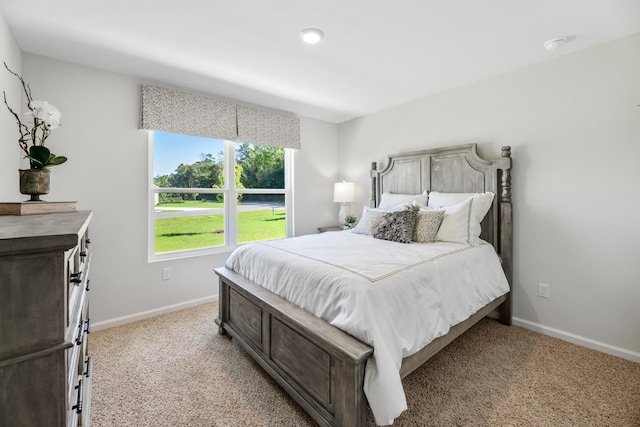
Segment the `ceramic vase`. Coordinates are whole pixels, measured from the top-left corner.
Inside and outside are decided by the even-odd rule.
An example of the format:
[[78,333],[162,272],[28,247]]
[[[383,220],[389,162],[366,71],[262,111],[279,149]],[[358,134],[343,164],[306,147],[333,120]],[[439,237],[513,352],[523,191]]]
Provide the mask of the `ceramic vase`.
[[36,169],[19,169],[20,179],[20,194],[31,195],[30,201],[40,201],[39,195],[49,194],[50,184],[50,170]]

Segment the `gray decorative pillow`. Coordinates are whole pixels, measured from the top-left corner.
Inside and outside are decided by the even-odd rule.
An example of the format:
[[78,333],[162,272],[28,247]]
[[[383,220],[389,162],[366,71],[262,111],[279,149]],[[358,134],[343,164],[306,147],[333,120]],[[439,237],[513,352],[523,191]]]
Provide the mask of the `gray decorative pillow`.
[[357,224],[352,230],[353,233],[368,235],[372,235],[376,229],[378,225],[382,220],[387,211],[383,211],[364,207],[363,214],[360,220]]
[[402,243],[411,243],[413,234],[413,231],[419,209],[414,206],[408,206],[404,209],[399,211],[386,213],[373,234],[374,238],[392,241]]
[[413,241],[420,243],[430,243],[435,241],[435,237],[444,217],[444,210],[420,210],[418,213],[413,232]]

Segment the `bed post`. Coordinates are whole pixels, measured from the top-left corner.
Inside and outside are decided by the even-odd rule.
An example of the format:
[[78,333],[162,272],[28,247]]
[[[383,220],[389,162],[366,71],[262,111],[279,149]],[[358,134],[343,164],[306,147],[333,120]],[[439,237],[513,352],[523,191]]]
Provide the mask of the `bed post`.
[[378,179],[377,162],[371,162],[371,168],[370,172],[371,180],[371,192],[370,207],[374,208],[377,207],[377,203],[379,198],[378,193],[377,183]]
[[224,322],[229,319],[229,286],[223,282],[222,278],[219,278],[219,311],[218,316],[215,320],[215,322],[218,326],[218,333],[221,335],[228,335],[224,328]]
[[510,145],[502,148],[502,159],[500,159],[499,169],[501,170],[501,180],[500,185],[501,189],[500,202],[500,252],[503,269],[511,290],[508,295],[506,300],[500,307],[500,322],[507,325],[512,325],[512,301],[513,285],[512,281],[513,277],[513,242],[512,219],[511,188],[511,166],[512,162]]

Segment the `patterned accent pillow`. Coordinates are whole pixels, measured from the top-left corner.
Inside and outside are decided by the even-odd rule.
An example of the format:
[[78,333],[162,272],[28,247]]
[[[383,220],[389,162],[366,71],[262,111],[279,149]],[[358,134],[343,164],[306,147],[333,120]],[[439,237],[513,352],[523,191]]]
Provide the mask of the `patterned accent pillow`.
[[382,220],[384,216],[388,211],[383,211],[364,207],[363,214],[360,220],[352,230],[353,233],[368,235],[372,235],[376,229],[378,225]]
[[411,243],[417,215],[419,209],[414,206],[408,206],[404,209],[399,211],[386,213],[373,234],[374,238],[392,241],[402,243]]
[[430,243],[435,241],[435,238],[439,228],[443,220],[445,212],[442,210],[420,210],[418,213],[413,232],[413,241],[420,243]]

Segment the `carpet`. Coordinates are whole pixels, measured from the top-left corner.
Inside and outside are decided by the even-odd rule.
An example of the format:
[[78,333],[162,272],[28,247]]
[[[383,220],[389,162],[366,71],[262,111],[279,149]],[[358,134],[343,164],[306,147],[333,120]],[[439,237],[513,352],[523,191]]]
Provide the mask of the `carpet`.
[[[491,319],[484,319],[403,380],[409,408],[395,421],[394,426],[640,426],[640,364],[578,346],[515,326],[507,327]],[[161,426],[315,426],[314,421],[233,341],[219,335],[214,320],[217,315],[217,303],[211,303],[92,333],[89,342],[93,365],[91,420],[94,427]],[[375,425],[369,412],[368,425]]]

